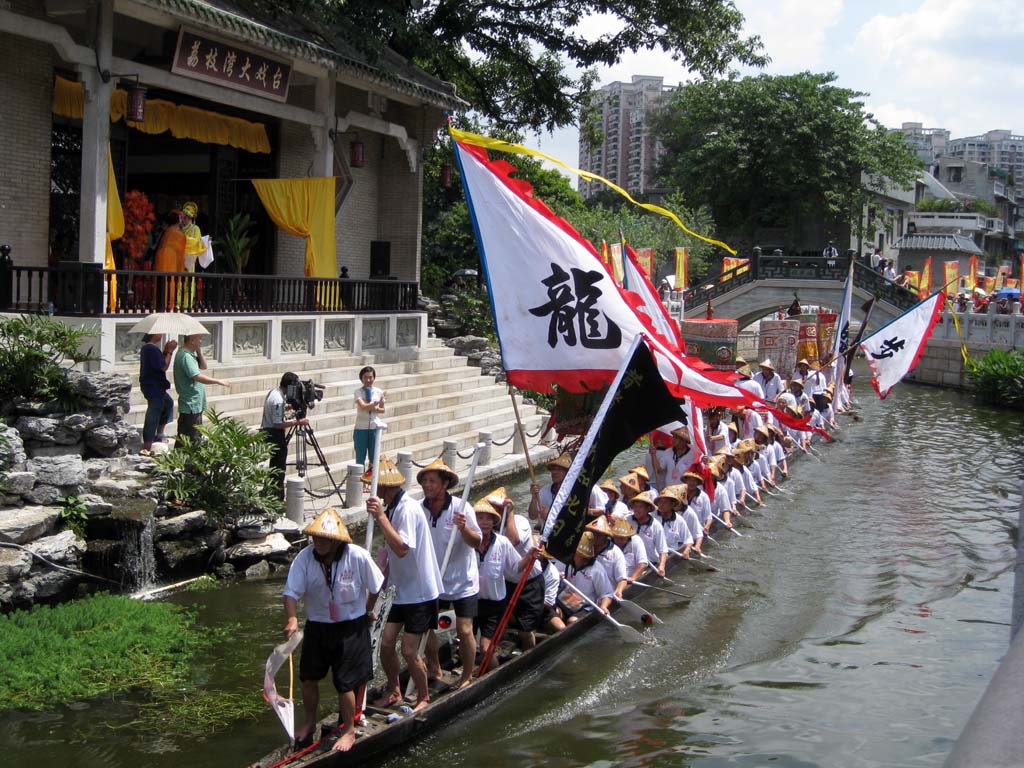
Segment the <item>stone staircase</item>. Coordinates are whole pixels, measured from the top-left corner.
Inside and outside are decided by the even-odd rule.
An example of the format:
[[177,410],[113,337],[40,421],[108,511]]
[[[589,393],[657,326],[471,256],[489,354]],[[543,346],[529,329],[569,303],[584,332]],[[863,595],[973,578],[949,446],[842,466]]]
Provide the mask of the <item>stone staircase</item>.
[[[347,463],[354,460],[352,429],[355,417],[353,393],[359,385],[358,372],[364,365],[372,365],[377,373],[376,385],[387,392],[387,410],[384,417],[388,427],[381,449],[393,457],[398,450],[411,452],[415,462],[422,464],[441,455],[444,441],[455,440],[463,454],[477,442],[480,431],[489,431],[495,441],[503,441],[514,433],[515,415],[506,385],[496,383],[493,376],[484,376],[436,338],[429,338],[425,347],[412,354],[404,352],[399,360],[395,354],[345,354],[292,360],[248,362],[225,365],[210,363],[209,374],[232,382],[230,387],[207,386],[209,406],[258,430],[267,391],[277,386],[283,373],[289,370],[324,386],[324,396],[308,413],[311,425],[336,482],[344,483]],[[131,409],[126,420],[142,429],[146,404],[137,385],[137,368],[119,368],[133,377]],[[520,414],[527,432],[534,432],[548,415],[532,406],[525,406],[519,401]],[[308,480],[311,488],[322,488],[329,482],[310,446]],[[290,445],[290,462],[295,460],[294,439]],[[169,435],[174,433],[174,422],[166,427]]]

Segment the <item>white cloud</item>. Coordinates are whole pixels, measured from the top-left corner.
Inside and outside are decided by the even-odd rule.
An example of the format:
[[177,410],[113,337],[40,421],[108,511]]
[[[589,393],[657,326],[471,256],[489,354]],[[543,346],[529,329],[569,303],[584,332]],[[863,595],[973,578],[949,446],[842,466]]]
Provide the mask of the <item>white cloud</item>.
[[783,0],[779,2],[766,2],[762,0],[737,0],[736,5],[746,18],[744,33],[759,35],[764,43],[766,51],[772,59],[770,70],[782,72],[790,72],[823,68],[828,51],[826,36],[829,30],[838,23],[843,10],[843,0]]

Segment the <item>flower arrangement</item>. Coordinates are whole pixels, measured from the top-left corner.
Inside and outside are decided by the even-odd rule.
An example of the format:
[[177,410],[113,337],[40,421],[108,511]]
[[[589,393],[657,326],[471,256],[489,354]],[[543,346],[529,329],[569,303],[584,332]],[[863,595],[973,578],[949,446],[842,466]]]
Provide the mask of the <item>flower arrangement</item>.
[[142,263],[156,219],[154,207],[150,202],[146,194],[138,190],[132,190],[126,193],[123,206],[125,226],[124,234],[119,241],[119,250],[124,259],[124,268],[136,270],[142,269]]

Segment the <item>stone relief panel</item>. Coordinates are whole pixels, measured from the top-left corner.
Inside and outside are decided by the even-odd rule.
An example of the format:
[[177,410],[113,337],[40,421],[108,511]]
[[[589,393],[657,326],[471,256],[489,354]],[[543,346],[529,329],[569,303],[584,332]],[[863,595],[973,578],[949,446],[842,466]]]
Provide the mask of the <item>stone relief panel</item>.
[[312,349],[313,322],[309,321],[282,322],[281,352],[288,354],[309,354]]
[[331,320],[324,323],[324,347],[326,351],[349,351],[352,347],[352,320]]
[[420,324],[418,318],[398,318],[396,331],[398,347],[417,347],[419,344],[419,332]]
[[140,359],[140,351],[142,343],[143,334],[130,333],[129,329],[136,323],[129,324],[117,324],[115,331],[115,363],[138,363]]
[[267,322],[247,323],[236,323],[234,325],[233,352],[234,357],[267,357],[268,326]]
[[362,349],[385,349],[387,346],[388,334],[388,318],[371,318],[369,319],[364,319],[362,325]]

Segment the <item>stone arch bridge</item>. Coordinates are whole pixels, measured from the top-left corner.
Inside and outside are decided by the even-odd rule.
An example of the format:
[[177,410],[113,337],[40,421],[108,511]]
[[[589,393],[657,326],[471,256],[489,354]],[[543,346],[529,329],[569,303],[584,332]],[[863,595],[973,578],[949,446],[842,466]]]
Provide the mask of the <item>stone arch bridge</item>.
[[[687,291],[684,295],[686,318],[705,318],[710,301],[714,317],[736,319],[741,329],[792,304],[795,290],[801,306],[824,306],[839,310],[850,262],[844,258],[796,257],[754,255],[747,265],[729,271]],[[879,298],[870,319],[869,329],[873,330],[887,323],[918,301],[916,294],[899,286],[858,261],[854,268],[854,322],[862,319],[856,308],[873,296]]]

